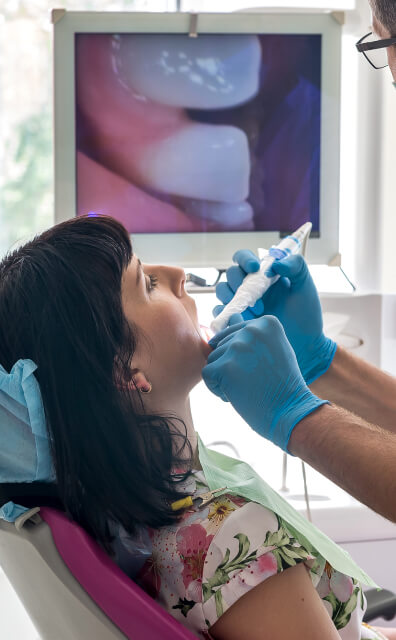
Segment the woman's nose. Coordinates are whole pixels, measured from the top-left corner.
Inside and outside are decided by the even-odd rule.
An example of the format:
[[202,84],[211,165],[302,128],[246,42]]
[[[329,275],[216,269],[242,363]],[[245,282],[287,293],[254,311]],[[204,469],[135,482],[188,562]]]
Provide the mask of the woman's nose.
[[174,294],[178,297],[182,297],[185,292],[184,288],[185,280],[185,273],[183,269],[179,267],[165,267],[168,272],[168,276],[170,287]]
[[161,285],[167,286],[177,297],[182,297],[185,293],[184,285],[186,279],[184,270],[181,267],[154,265],[149,265],[145,264],[144,267],[148,272],[152,271],[156,276],[157,274]]

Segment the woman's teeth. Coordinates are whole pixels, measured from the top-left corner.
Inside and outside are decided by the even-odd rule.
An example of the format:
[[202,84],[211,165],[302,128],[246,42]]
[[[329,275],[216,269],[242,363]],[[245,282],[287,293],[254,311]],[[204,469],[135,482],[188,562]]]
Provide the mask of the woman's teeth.
[[135,169],[138,173],[141,181],[151,188],[164,193],[187,197],[217,201],[224,203],[239,203],[247,198],[249,191],[250,164],[248,143],[246,134],[237,127],[229,126],[192,123],[186,125],[166,138],[146,146],[135,160]]
[[183,208],[185,212],[197,217],[203,219],[213,222],[223,222],[228,228],[239,227],[243,225],[245,229],[249,228],[249,224],[253,227],[253,210],[250,204],[246,201],[235,203],[215,202],[211,202],[195,199],[185,201]]
[[241,104],[251,99],[259,90],[259,73],[261,52],[258,38],[254,35],[201,35],[195,39],[180,35],[145,35],[116,36],[114,40],[114,54],[115,66],[121,82],[132,91],[164,105],[187,108],[204,109],[223,109]]

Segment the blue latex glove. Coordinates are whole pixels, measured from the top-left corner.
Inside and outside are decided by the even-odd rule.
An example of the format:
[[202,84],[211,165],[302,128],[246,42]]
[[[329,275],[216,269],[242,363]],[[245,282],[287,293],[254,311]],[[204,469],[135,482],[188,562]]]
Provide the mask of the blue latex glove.
[[[239,319],[246,320],[268,314],[276,316],[283,325],[286,335],[295,352],[300,369],[307,384],[311,383],[328,370],[338,345],[323,334],[323,323],[321,307],[318,294],[304,258],[300,255],[292,255],[282,260],[273,262],[269,275],[280,274],[280,278],[256,303],[254,307],[246,310]],[[257,271],[260,263],[257,257],[250,250],[240,250],[232,257],[239,265],[230,267],[227,271],[227,282],[220,282],[216,288],[216,295],[225,305],[229,302],[247,274]],[[216,317],[223,308],[222,304],[212,310]]]
[[294,351],[287,339],[281,323],[273,316],[264,317],[233,325],[218,333],[209,343],[214,348],[202,372],[203,378],[209,389],[225,401],[229,401],[240,415],[255,431],[286,451],[291,433],[296,424],[327,401],[317,398],[308,388],[301,374]]

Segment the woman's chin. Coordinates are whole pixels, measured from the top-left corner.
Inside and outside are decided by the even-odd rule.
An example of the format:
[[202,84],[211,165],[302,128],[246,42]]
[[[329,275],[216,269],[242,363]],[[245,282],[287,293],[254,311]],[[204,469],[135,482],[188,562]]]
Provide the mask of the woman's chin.
[[205,357],[205,361],[206,361],[208,357],[213,350],[211,346],[203,339],[202,340],[202,349]]
[[212,336],[213,336],[213,332],[207,327],[203,325],[199,324],[199,331],[201,338],[201,342],[204,354],[205,354],[205,359],[207,359],[209,355],[212,351],[213,349],[208,343]]
[[209,341],[214,335],[213,331],[208,327],[204,325],[200,324],[199,325],[201,337],[208,343]]

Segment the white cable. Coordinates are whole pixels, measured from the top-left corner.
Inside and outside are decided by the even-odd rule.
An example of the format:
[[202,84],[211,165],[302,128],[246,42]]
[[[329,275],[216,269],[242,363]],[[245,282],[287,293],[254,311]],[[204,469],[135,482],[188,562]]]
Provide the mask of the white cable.
[[302,469],[304,485],[304,492],[307,511],[307,518],[311,523],[312,521],[311,512],[310,507],[308,489],[307,485],[306,474],[305,465],[303,461],[301,461],[302,465]]

